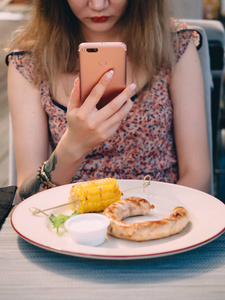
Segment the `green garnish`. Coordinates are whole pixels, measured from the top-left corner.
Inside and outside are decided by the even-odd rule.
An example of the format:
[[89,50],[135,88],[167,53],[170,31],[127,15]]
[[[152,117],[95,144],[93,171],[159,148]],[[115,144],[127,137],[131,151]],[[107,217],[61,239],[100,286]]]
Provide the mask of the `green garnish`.
[[58,235],[59,233],[59,228],[64,228],[64,224],[66,220],[75,215],[79,215],[78,214],[75,210],[75,212],[73,212],[70,216],[61,214],[59,214],[56,216],[52,214],[51,214],[49,218],[52,223],[54,228],[56,228],[57,232]]

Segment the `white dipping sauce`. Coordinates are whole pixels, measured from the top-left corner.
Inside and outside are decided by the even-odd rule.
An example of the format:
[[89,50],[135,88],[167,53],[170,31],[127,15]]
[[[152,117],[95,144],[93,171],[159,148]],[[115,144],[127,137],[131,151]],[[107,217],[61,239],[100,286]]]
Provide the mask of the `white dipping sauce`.
[[90,232],[91,231],[95,231],[101,229],[103,227],[103,223],[101,221],[92,219],[94,220],[81,220],[71,223],[70,227],[72,231],[73,230],[77,230],[82,233]]
[[106,216],[98,214],[92,213],[89,214],[82,214],[69,218],[65,223],[65,227],[68,231],[71,237],[77,242],[84,245],[96,246],[99,245],[105,241],[107,230],[110,221]]

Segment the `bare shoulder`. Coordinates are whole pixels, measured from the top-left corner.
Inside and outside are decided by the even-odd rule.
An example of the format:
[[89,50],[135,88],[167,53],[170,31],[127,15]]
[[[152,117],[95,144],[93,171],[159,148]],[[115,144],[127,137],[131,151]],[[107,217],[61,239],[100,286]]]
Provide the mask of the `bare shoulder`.
[[[182,93],[182,91],[186,93],[191,91],[195,94],[194,98],[200,96],[203,100],[203,90],[204,85],[201,65],[198,53],[195,45],[192,39],[191,39],[189,44],[185,52],[177,63],[172,73],[170,87],[170,92],[175,96],[176,92]],[[173,99],[176,99],[174,96]]]
[[40,109],[40,92],[38,88],[30,83],[25,77],[21,75],[19,71],[15,67],[12,62],[10,62],[8,68],[8,100],[9,102],[10,110],[19,109],[19,106],[22,110],[23,105],[27,107],[28,110],[30,106],[34,108],[36,104],[37,105],[38,105]]

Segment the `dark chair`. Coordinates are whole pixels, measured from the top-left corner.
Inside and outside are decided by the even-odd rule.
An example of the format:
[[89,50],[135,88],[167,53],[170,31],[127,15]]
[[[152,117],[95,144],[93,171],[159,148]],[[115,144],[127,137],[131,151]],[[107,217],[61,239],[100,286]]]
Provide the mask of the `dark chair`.
[[211,107],[212,129],[212,141],[213,163],[213,175],[217,174],[218,166],[218,156],[220,151],[221,143],[221,132],[220,128],[221,118],[221,107],[224,105],[222,101],[223,82],[224,72],[224,48],[225,38],[224,27],[220,21],[212,20],[202,20],[184,19],[184,21],[193,27],[199,27],[203,29],[206,34],[208,42],[208,49],[210,60],[210,73],[205,69],[204,62],[202,63],[203,73],[203,77],[212,76],[211,97]]

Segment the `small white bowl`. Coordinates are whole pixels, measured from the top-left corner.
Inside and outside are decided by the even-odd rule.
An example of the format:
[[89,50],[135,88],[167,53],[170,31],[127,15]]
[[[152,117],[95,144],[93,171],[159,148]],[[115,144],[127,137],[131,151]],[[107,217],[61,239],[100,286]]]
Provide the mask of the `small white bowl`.
[[70,235],[76,242],[84,245],[95,246],[102,244],[105,241],[108,225],[109,227],[110,221],[106,216],[100,214],[94,213],[85,213],[87,214],[82,214],[74,216],[70,218],[66,221],[64,225]]

